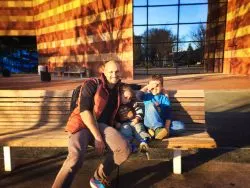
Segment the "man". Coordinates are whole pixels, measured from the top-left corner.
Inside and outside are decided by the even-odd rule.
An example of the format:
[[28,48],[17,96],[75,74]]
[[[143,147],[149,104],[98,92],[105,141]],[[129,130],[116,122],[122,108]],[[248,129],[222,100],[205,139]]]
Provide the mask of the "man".
[[66,130],[70,132],[68,150],[68,155],[63,165],[56,178],[52,188],[69,188],[78,169],[82,166],[84,155],[89,144],[94,144],[96,151],[101,155],[107,147],[108,152],[104,161],[99,165],[90,181],[90,187],[104,187],[109,186],[109,177],[112,171],[125,161],[126,161],[130,153],[130,149],[127,142],[113,126],[114,119],[120,104],[120,97],[119,93],[121,72],[119,63],[113,61],[109,61],[104,66],[104,70],[101,78],[96,81],[94,79],[90,79],[85,82],[82,88],[80,96],[79,109],[80,116],[84,124],[81,128],[77,127],[71,124],[67,125]]

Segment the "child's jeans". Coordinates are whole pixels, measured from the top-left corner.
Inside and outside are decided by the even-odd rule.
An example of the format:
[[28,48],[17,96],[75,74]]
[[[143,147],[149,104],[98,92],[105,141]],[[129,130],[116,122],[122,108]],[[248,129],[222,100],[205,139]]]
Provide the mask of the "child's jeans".
[[143,124],[141,123],[134,124],[130,121],[129,121],[127,122],[126,122],[121,125],[120,132],[125,138],[127,140],[130,142],[135,138],[136,140],[140,142],[144,141],[149,140],[150,136],[149,135],[146,131]]
[[[147,104],[147,108],[146,106],[145,111],[144,123],[147,128],[155,130],[158,128],[164,127],[164,123],[158,112],[153,104]],[[170,130],[170,135],[176,135],[181,133],[185,130],[185,126],[183,122],[179,121],[171,121]]]

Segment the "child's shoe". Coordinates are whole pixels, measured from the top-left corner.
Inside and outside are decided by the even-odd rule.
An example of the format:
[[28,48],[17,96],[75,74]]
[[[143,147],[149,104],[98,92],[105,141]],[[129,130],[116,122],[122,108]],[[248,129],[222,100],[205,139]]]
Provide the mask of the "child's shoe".
[[155,139],[163,140],[161,139],[165,138],[169,136],[169,131],[165,128],[157,128],[155,131]]
[[140,147],[139,145],[140,152],[144,153],[148,152],[149,147],[147,143],[148,142],[143,141],[140,143]]
[[153,129],[148,129],[148,132],[152,139],[153,137],[154,139],[155,133]]

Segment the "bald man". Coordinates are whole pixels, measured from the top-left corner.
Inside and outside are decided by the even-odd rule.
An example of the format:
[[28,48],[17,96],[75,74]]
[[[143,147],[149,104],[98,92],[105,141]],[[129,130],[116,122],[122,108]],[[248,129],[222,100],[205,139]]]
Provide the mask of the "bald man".
[[[104,66],[104,70],[99,79],[90,79],[84,82],[81,92],[80,101],[75,114],[80,117],[83,123],[83,126],[78,126],[69,120],[67,124],[66,129],[69,133],[68,155],[53,184],[52,188],[69,188],[71,185],[77,171],[81,168],[86,150],[88,145],[93,145],[99,154],[103,154],[105,149],[107,149],[106,159],[99,165],[90,181],[90,187],[100,187],[104,188],[110,186],[110,182],[109,177],[112,171],[124,162],[126,161],[130,153],[130,149],[127,142],[113,126],[115,117],[119,107],[119,103],[120,99],[119,90],[121,83],[120,79],[121,75],[120,65],[114,61],[108,61]],[[83,185],[84,188],[87,185]]]

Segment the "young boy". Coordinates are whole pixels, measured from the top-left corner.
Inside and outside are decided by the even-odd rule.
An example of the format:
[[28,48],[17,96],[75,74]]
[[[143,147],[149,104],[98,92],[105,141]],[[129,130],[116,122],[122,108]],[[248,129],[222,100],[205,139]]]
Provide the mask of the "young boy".
[[153,75],[150,80],[148,84],[139,91],[138,91],[136,95],[137,99],[144,101],[145,109],[144,124],[148,129],[149,134],[156,139],[162,139],[168,137],[170,132],[170,126],[177,127],[181,129],[184,129],[184,125],[182,122],[176,121],[171,121],[170,112],[171,112],[170,101],[167,94],[166,95],[166,91],[163,87],[163,77],[160,75]]
[[150,136],[145,130],[144,126],[142,122],[143,116],[143,112],[142,108],[138,106],[136,102],[132,100],[134,92],[133,91],[128,85],[123,85],[120,92],[121,98],[121,104],[118,110],[117,117],[116,115],[117,124],[116,122],[116,127],[120,132],[128,141],[131,144],[132,152],[134,152],[137,150],[135,144],[134,146],[132,142],[134,137],[139,143],[140,141],[140,151],[145,153],[148,149],[148,144],[147,144],[150,138]]

